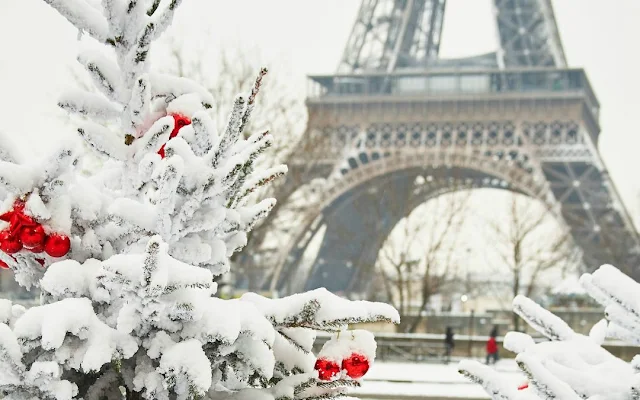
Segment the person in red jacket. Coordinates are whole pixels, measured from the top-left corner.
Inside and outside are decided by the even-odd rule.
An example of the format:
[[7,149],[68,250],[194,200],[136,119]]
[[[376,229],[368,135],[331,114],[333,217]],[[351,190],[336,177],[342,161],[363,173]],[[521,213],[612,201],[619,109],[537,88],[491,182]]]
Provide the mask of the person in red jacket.
[[490,337],[487,343],[486,348],[487,352],[486,361],[487,366],[492,358],[494,365],[498,360],[498,347],[496,339],[497,335],[497,327],[494,327],[490,333]]

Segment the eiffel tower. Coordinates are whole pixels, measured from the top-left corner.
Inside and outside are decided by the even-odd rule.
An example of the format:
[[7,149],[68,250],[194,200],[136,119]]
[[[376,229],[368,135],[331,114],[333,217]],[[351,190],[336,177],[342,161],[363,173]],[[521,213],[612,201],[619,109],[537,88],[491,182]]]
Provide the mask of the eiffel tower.
[[[604,263],[613,263],[636,278],[640,277],[639,237],[597,150],[600,106],[583,69],[568,68],[550,0],[493,0],[499,43],[497,52],[461,59],[439,59],[439,52],[446,0],[363,0],[336,74],[311,77],[307,103],[309,119],[302,150],[289,162],[290,174],[309,184],[310,199],[295,215],[273,220],[288,237],[263,253],[260,261],[273,267],[264,287],[286,293],[324,287],[335,292],[359,291],[368,284],[380,248],[396,223],[417,206],[433,197],[462,188],[499,188],[517,192],[542,201],[571,232],[574,243],[581,249],[585,268],[593,269]],[[303,256],[314,236],[320,238],[318,254],[303,263]],[[291,194],[298,185],[291,183]],[[416,188],[417,179],[424,182]]]

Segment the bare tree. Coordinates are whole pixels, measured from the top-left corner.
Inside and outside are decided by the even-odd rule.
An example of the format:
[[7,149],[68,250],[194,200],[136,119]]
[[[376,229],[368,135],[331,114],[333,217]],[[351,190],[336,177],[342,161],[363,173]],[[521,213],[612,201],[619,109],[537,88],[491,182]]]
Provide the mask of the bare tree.
[[[504,308],[510,309],[510,300],[519,294],[531,297],[543,286],[539,284],[547,271],[565,271],[580,264],[580,251],[573,243],[570,231],[554,223],[554,216],[551,211],[537,202],[518,194],[511,194],[506,220],[485,220],[490,232],[487,237],[487,248],[494,250],[487,255],[487,263],[493,266],[491,276],[505,277],[510,281],[509,301],[505,301]],[[511,320],[516,331],[520,329],[520,318],[514,313]],[[490,286],[497,282],[488,282],[485,286]],[[498,301],[502,300],[498,293]]]
[[412,318],[405,318],[397,330],[404,332],[415,332],[423,317],[423,312],[432,297],[446,289],[456,281],[459,263],[458,254],[460,233],[464,226],[470,191],[465,191],[457,193],[439,196],[417,209],[410,215],[401,221],[380,250],[376,268],[379,274],[378,285],[383,287],[387,298],[399,311],[402,316],[412,315]]
[[[257,75],[261,68],[269,67],[258,50],[244,47],[227,47],[220,49],[212,46],[205,40],[189,43],[191,47],[187,46],[183,34],[175,34],[164,39],[166,50],[170,58],[170,62],[161,64],[163,69],[180,76],[187,77],[203,85],[217,101],[213,104],[210,112],[218,123],[218,132],[223,131],[233,98],[239,94],[245,94],[252,89]],[[248,135],[267,129],[274,134],[274,144],[261,162],[271,164],[283,162],[295,147],[305,127],[306,115],[302,94],[297,92],[288,84],[289,80],[283,79],[283,72],[271,71],[257,97],[252,117],[244,131]],[[199,43],[200,47],[192,48]],[[193,56],[194,51],[198,56]]]

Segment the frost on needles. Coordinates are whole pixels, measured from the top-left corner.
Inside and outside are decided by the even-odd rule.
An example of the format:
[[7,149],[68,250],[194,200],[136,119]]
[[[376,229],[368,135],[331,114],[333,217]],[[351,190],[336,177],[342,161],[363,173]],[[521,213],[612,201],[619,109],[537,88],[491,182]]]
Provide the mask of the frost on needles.
[[[382,321],[398,323],[397,311],[386,304],[344,300],[322,289],[274,300],[250,293],[232,301],[215,298],[217,277],[229,271],[229,257],[247,243],[247,233],[275,205],[275,199],[255,200],[255,189],[286,173],[286,166],[254,170],[254,160],[272,144],[269,132],[259,132],[245,138],[244,132],[266,71],[262,69],[248,95],[236,97],[224,132],[217,132],[207,110],[216,100],[206,90],[188,79],[151,72],[148,57],[152,42],[170,25],[180,0],[102,0],[101,6],[84,0],[45,0],[83,33],[103,44],[102,51],[84,51],[78,58],[94,81],[95,92],[73,91],[63,95],[58,105],[70,113],[83,140],[105,161],[99,172],[88,177],[79,172],[78,162],[85,153],[65,144],[48,158],[21,163],[3,139],[0,143],[0,228],[7,240],[0,244],[0,266],[12,269],[18,284],[41,290],[40,305],[29,309],[0,299],[0,397],[10,400],[43,399],[337,399],[360,381],[342,375],[330,381],[319,381],[312,349],[316,330],[339,332],[352,323]],[[67,240],[66,247],[42,250],[39,242],[55,236]]]
[[635,356],[631,363],[620,360],[601,346],[606,338],[622,341],[632,345],[640,345],[640,284],[610,265],[604,265],[591,274],[585,274],[579,279],[586,292],[605,308],[605,318],[595,325],[587,336],[576,333],[561,319],[524,296],[517,296],[513,302],[513,310],[548,340],[536,342],[530,335],[518,332],[509,332],[504,339],[504,347],[517,354],[516,362],[527,378],[525,384],[503,377],[494,369],[474,361],[462,361],[459,367],[461,373],[481,385],[493,399],[508,400],[582,400],[640,400],[640,357]]

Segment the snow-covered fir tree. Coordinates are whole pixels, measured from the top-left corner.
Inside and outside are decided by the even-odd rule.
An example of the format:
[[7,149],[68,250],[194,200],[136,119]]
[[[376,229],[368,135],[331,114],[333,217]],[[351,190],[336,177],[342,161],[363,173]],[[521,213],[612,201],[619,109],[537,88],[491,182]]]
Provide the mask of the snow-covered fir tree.
[[579,281],[590,296],[604,307],[605,318],[592,327],[588,335],[582,335],[575,332],[562,320],[530,299],[523,296],[516,297],[513,302],[513,310],[546,339],[537,341],[530,336],[520,332],[509,332],[504,339],[504,347],[517,354],[516,361],[525,378],[520,382],[502,376],[494,369],[474,361],[462,361],[459,367],[461,373],[483,386],[492,399],[509,400],[582,400],[640,400],[640,356],[635,356],[631,362],[626,362],[608,352],[602,345],[606,338],[622,341],[635,346],[640,345],[640,284],[610,265],[604,265],[591,274],[584,274]]
[[[5,199],[0,204],[0,267],[12,269],[19,284],[40,292],[41,305],[27,309],[0,299],[0,397],[7,399],[325,399],[338,398],[358,383],[375,358],[374,335],[362,330],[347,331],[348,324],[379,321],[399,322],[397,311],[386,304],[344,300],[322,289],[274,300],[250,293],[232,301],[215,298],[215,279],[229,270],[229,257],[246,244],[246,233],[273,207],[275,199],[254,200],[253,191],[287,172],[283,165],[264,170],[254,169],[254,161],[273,140],[268,132],[244,135],[266,69],[260,72],[248,95],[236,97],[224,131],[218,133],[207,111],[216,100],[199,85],[186,79],[154,73],[147,61],[152,42],[170,25],[180,0],[102,0],[100,5],[88,0],[44,0],[84,34],[99,42],[103,49],[82,52],[77,59],[89,72],[99,92],[78,90],[64,94],[58,104],[73,116],[79,134],[105,161],[98,174],[88,177],[77,170],[83,152],[64,144],[48,158],[20,163],[9,148],[0,150],[0,187]],[[311,351],[317,329],[336,333],[317,356]]]

